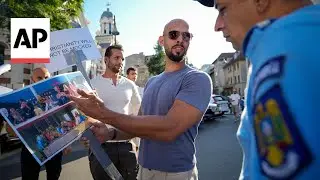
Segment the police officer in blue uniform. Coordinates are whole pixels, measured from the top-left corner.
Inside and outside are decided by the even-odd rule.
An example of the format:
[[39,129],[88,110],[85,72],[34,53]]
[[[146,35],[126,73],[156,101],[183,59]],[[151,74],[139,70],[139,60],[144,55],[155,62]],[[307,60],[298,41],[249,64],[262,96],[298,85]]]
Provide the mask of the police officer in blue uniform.
[[242,170],[239,179],[251,179],[255,180],[274,179],[320,179],[320,144],[318,138],[318,130],[320,126],[319,109],[320,97],[318,91],[320,84],[320,72],[319,68],[320,62],[320,5],[315,5],[309,0],[215,0],[197,0],[202,4],[209,7],[215,7],[219,12],[215,27],[215,31],[222,31],[226,40],[232,43],[234,48],[242,51],[250,61],[249,76],[245,101],[246,105],[237,134],[244,153]]

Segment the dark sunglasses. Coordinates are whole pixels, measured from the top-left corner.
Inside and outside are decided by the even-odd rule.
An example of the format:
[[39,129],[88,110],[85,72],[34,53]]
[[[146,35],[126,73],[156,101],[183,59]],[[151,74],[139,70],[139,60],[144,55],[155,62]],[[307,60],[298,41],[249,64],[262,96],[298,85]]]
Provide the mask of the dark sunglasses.
[[193,36],[191,33],[187,32],[182,32],[174,30],[172,32],[171,30],[168,34],[168,37],[172,40],[177,40],[180,36],[181,34],[183,39],[183,40],[187,42],[189,42]]

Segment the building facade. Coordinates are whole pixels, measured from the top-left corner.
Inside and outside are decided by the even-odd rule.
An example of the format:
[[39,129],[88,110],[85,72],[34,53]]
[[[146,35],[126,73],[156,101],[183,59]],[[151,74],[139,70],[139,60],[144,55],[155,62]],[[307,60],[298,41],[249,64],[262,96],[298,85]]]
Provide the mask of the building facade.
[[[32,69],[33,71],[34,65],[32,64],[13,64],[11,65],[11,69],[10,71],[5,73],[0,76],[0,85],[6,87],[13,89],[18,89],[25,86],[30,84],[30,80]],[[10,32],[6,29],[0,29],[0,65],[6,64],[10,64],[10,40],[9,42],[10,36]]]
[[221,53],[217,59],[212,63],[213,65],[213,71],[210,71],[209,75],[211,76],[213,84],[213,93],[216,94],[221,94],[223,93],[226,82],[224,81],[226,80],[224,71],[223,67],[230,61],[233,59],[234,55],[234,53]]
[[245,58],[242,54],[235,54],[235,58],[234,56],[229,62],[224,65],[223,69],[225,77],[225,82],[224,91],[227,95],[233,93],[231,92],[235,89],[242,96],[244,96],[244,91],[246,86],[247,78],[247,64]]
[[150,74],[148,70],[148,68],[145,62],[151,57],[149,56],[145,56],[142,52],[138,54],[133,54],[125,58],[124,73],[130,67],[134,67],[137,69],[138,73],[138,77],[136,83],[139,87],[144,87],[146,83],[149,78]]

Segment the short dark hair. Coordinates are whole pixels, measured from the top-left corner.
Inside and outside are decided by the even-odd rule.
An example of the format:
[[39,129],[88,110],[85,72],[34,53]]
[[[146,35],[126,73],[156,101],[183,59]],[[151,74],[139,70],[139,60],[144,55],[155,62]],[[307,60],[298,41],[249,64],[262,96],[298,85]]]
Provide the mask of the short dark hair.
[[105,54],[106,57],[110,57],[112,54],[112,49],[117,49],[121,51],[123,51],[123,49],[121,45],[112,45],[110,46],[106,49]]
[[129,67],[126,72],[127,75],[129,75],[130,71],[137,71],[137,69],[133,67]]

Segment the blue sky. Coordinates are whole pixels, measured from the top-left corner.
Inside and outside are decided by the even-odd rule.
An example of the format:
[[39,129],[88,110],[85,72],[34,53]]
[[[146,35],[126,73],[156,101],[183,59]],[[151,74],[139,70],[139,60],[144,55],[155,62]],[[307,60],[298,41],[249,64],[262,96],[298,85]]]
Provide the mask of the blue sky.
[[187,21],[190,26],[190,31],[195,35],[191,42],[188,52],[189,61],[198,67],[200,67],[204,64],[211,64],[222,52],[235,52],[231,44],[225,41],[221,32],[214,32],[214,25],[218,12],[213,8],[207,8],[192,0],[112,0],[85,0],[84,9],[85,17],[90,21],[89,28],[94,38],[96,32],[99,28],[99,22],[102,12],[107,9],[106,3],[110,2],[111,4],[110,9],[116,16],[117,27],[120,34],[117,38],[124,48],[124,55],[126,56],[142,52],[146,55],[154,54],[153,48],[156,43],[158,38],[161,34],[166,23],[175,18],[181,18]]

